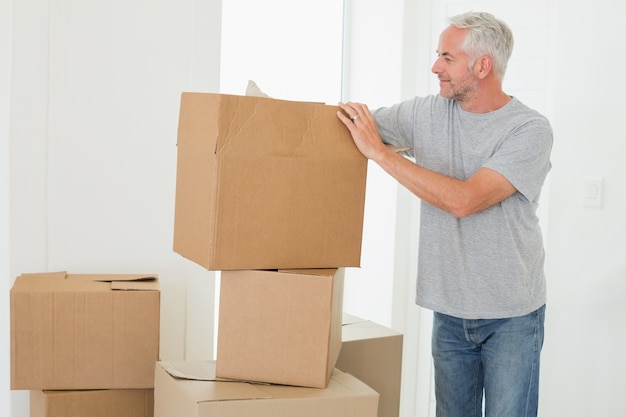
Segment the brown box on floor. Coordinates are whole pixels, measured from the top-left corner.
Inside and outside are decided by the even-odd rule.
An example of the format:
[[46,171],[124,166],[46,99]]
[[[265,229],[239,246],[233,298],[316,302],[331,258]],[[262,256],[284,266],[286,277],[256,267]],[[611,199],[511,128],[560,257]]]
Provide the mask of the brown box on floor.
[[154,364],[159,358],[160,291],[156,275],[84,275],[60,273],[23,274],[17,278],[11,290],[11,390],[59,390],[153,388]]
[[215,362],[160,362],[156,364],[155,381],[155,417],[240,417],[244,416],[267,417],[376,417],[378,398],[378,393],[352,375],[335,370],[327,387],[323,389],[265,384],[254,384],[238,381],[218,381],[215,376]]
[[48,391],[34,390],[30,392],[30,417],[154,417],[154,389],[137,389],[121,390],[97,390],[75,391]]
[[344,313],[342,332],[342,349],[336,364],[337,368],[345,372],[352,374],[370,386],[380,394],[378,417],[398,417],[400,405],[402,360],[403,348],[403,335],[387,327]]
[[341,347],[341,325],[343,297],[344,270],[340,268],[327,270],[260,271],[253,270],[233,271],[223,271],[221,275],[217,348],[217,375],[224,378],[321,388],[327,386]]
[[209,270],[355,267],[360,265],[367,161],[357,149],[347,129],[336,116],[337,106],[245,96],[189,92],[182,94],[179,117],[174,239],[174,251]]

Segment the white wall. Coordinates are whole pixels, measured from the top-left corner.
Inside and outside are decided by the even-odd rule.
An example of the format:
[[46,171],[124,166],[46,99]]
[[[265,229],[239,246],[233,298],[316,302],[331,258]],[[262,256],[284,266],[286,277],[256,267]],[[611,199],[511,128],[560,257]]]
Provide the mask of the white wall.
[[0,0],[0,63],[0,114],[0,336],[0,386],[0,414],[8,415],[11,407],[10,384],[10,341],[7,336],[10,330],[9,303],[9,291],[12,281],[10,277],[9,259],[10,255],[9,251],[10,237],[9,232],[10,216],[8,203],[10,196],[9,181],[10,115],[11,66],[12,44],[12,0]]
[[[177,125],[180,91],[217,89],[219,85],[221,0],[145,0],[98,2],[63,0],[27,0],[14,3],[12,13],[5,14],[13,25],[10,110],[1,114],[11,121],[10,144],[10,249],[2,251],[3,259],[10,254],[10,263],[4,264],[10,284],[19,273],[56,270],[102,273],[158,273],[161,281],[161,358],[166,359],[213,358],[213,317],[214,275],[173,253],[172,247]],[[27,392],[14,391],[12,403],[0,401],[0,415],[28,416]],[[2,164],[2,181],[9,179]],[[2,357],[3,365],[8,357],[6,351]]]
[[343,7],[341,0],[321,0],[313,2],[296,2],[288,0],[270,0],[259,2],[247,0],[225,0],[223,4],[221,69],[220,92],[230,94],[244,94],[248,80],[254,80],[264,92],[273,97],[290,100],[314,101],[335,104],[339,101],[341,88],[342,42]]
[[[592,4],[579,0],[559,2],[556,36],[554,90],[555,97],[553,122],[556,140],[554,150],[549,224],[548,271],[550,304],[547,311],[547,332],[542,375],[544,384],[542,405],[545,415],[592,416],[611,416],[626,415],[626,358],[626,333],[623,319],[626,315],[626,218],[626,171],[623,161],[626,150],[623,122],[626,112],[623,102],[626,85],[621,69],[626,65],[626,56],[614,52],[626,50],[626,38],[621,31],[626,4],[608,0],[598,0]],[[586,175],[604,177],[604,198],[600,209],[583,207],[583,179]]]

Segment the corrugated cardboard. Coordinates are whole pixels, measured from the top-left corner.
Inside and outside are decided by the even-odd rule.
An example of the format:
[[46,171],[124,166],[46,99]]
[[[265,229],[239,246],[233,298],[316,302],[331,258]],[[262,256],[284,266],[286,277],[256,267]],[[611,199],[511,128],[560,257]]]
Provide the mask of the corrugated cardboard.
[[210,270],[309,268],[333,268],[360,265],[367,161],[355,146],[349,132],[336,116],[337,107],[316,103],[306,103],[265,98],[203,93],[182,93],[179,118],[174,243],[174,251]]
[[403,345],[403,338],[402,334],[386,327],[345,313],[343,319],[342,338],[343,342],[341,352],[336,364],[338,369],[352,374],[370,386],[380,394],[378,413],[378,417],[398,417],[401,388],[401,377]]
[[11,291],[11,388],[34,390],[68,390],[126,388],[153,388],[154,362],[158,360],[159,348],[160,294],[158,280],[155,275],[69,275],[65,272],[58,273],[24,274],[17,278]]
[[136,390],[100,390],[78,391],[48,391],[34,390],[30,392],[30,417],[154,417],[154,389],[138,389]]
[[[376,417],[378,394],[368,386],[351,375],[335,370],[327,388],[323,389],[223,381],[216,380],[214,376],[214,362],[160,363],[156,365],[155,380],[155,417],[251,417]],[[172,376],[169,372],[173,367],[179,377]],[[194,374],[189,380],[185,375],[189,370]],[[182,373],[178,365],[183,365]]]
[[221,377],[242,380],[322,388],[327,385],[341,348],[341,324],[343,297],[344,269],[327,270],[261,271],[223,271],[221,277],[217,350],[217,375]]

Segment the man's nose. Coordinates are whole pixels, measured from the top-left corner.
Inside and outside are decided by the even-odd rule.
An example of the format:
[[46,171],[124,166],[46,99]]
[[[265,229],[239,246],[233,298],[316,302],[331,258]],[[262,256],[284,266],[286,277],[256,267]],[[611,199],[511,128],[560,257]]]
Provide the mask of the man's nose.
[[431,70],[433,73],[437,74],[441,72],[440,58],[438,58],[433,64]]

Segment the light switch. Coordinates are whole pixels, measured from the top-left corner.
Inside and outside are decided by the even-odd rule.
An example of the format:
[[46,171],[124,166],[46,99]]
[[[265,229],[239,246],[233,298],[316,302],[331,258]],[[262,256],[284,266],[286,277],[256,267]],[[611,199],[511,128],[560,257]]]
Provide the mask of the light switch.
[[595,208],[599,209],[602,208],[603,188],[603,177],[593,177],[589,176],[584,178],[583,183],[583,207]]

